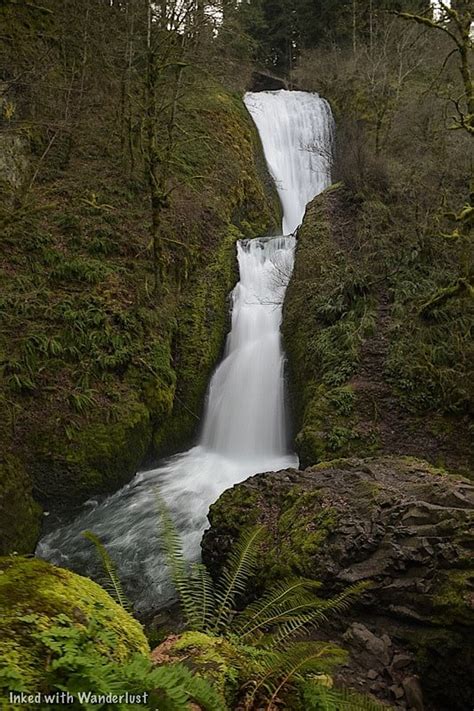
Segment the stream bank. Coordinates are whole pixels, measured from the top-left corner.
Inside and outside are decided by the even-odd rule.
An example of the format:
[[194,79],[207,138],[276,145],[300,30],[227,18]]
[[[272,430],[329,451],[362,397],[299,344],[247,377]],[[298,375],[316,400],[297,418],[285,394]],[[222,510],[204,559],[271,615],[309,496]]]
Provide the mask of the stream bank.
[[[1,472],[5,495],[21,486],[22,498],[2,496],[2,522],[9,530],[1,535],[0,552],[32,552],[42,518],[37,502],[48,510],[59,511],[78,505],[92,495],[114,491],[131,478],[143,462],[177,449],[192,439],[200,417],[208,378],[221,354],[228,325],[228,294],[236,280],[235,240],[276,230],[280,210],[278,198],[266,170],[259,137],[241,99],[212,81],[196,90],[195,111],[187,115],[187,129],[194,138],[174,179],[177,185],[163,228],[165,235],[179,235],[179,243],[169,242],[169,282],[157,302],[152,287],[152,268],[149,251],[148,206],[144,185],[126,181],[109,135],[94,124],[83,135],[67,165],[46,175],[30,196],[33,207],[6,224],[3,246],[2,307],[12,329],[2,336],[3,359],[0,418]],[[198,192],[186,178],[186,173],[203,175]]]
[[[316,637],[341,644],[350,651],[350,662],[339,670],[339,681],[374,694],[400,708],[467,711],[474,690],[468,681],[473,678],[474,572],[470,555],[474,492],[469,480],[452,476],[420,460],[406,457],[342,459],[313,466],[303,471],[291,470],[257,475],[225,492],[209,511],[210,529],[205,533],[202,546],[204,561],[216,579],[234,543],[246,526],[263,525],[265,530],[253,594],[278,580],[302,577],[320,581],[322,595],[335,595],[350,584],[366,581],[370,585],[354,605],[344,612],[336,624],[324,625],[323,632],[316,630]],[[425,701],[412,702],[417,687]]]

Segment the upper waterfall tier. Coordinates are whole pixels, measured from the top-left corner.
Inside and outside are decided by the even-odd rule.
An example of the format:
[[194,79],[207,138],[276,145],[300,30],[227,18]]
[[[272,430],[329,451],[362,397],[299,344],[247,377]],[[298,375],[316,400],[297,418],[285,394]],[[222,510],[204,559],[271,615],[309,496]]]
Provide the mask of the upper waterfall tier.
[[292,234],[302,221],[307,203],[330,184],[330,175],[334,122],[328,102],[317,95],[299,91],[280,90],[268,92],[252,92],[245,95],[245,103],[258,129],[268,166],[277,188],[283,208],[283,234]]

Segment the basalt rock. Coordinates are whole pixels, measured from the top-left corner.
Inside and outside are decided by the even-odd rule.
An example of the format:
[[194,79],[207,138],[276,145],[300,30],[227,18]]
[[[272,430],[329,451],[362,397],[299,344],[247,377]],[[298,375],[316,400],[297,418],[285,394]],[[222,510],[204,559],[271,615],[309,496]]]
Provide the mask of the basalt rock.
[[[412,707],[421,705],[417,684],[406,680],[420,676],[422,690],[428,701],[427,709],[470,709],[473,691],[469,684],[473,647],[469,640],[474,618],[472,539],[473,486],[468,480],[454,477],[421,461],[408,458],[384,458],[336,460],[301,471],[290,470],[257,475],[225,492],[212,507],[209,515],[211,527],[203,539],[203,558],[214,574],[218,574],[232,542],[245,526],[260,523],[267,528],[258,574],[262,585],[272,579],[300,575],[320,580],[326,593],[333,594],[349,584],[365,580],[371,581],[371,588],[363,595],[356,613],[352,609],[341,623],[341,634],[349,628],[350,643],[369,651],[368,664],[377,658],[382,665],[383,686],[388,690],[390,674],[396,678],[394,685]],[[398,646],[395,655],[387,643],[387,632]],[[356,626],[361,617],[365,626]]]

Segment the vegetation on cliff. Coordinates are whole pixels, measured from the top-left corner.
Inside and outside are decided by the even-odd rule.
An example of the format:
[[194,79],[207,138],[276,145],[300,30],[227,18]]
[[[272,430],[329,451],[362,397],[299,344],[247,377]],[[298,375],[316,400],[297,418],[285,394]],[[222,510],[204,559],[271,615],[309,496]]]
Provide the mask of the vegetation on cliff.
[[[0,11],[8,41],[2,47],[1,151],[7,168],[2,185],[2,294],[0,446],[6,456],[11,451],[19,476],[13,478],[25,495],[20,506],[18,495],[10,498],[8,506],[16,523],[2,539],[3,552],[31,550],[38,527],[38,510],[30,494],[48,507],[75,506],[92,493],[114,490],[130,478],[147,456],[173,451],[192,437],[197,426],[208,378],[220,354],[227,326],[227,296],[235,280],[234,240],[263,233],[275,227],[280,207],[266,172],[258,136],[239,96],[202,70],[198,61],[182,75],[183,84],[173,116],[181,139],[174,146],[167,186],[171,193],[160,215],[162,278],[159,293],[155,287],[147,154],[149,147],[140,122],[143,56],[140,52],[144,19],[136,9],[133,63],[127,66],[127,107],[121,104],[124,85],[117,78],[119,52],[132,41],[125,32],[133,19],[114,5],[92,4],[84,17],[71,5],[50,1],[40,7],[6,2]],[[161,76],[160,100],[174,90],[172,77]],[[168,114],[164,110],[155,116],[157,129],[163,132]],[[124,142],[125,118],[132,122],[131,146]],[[105,26],[118,32],[114,41],[104,44]],[[6,493],[12,489],[12,459],[8,459]],[[14,164],[8,159],[7,146],[22,157]],[[48,58],[41,67],[33,58],[44,55]]]
[[[474,116],[472,69],[472,1],[437,2],[437,14],[428,0],[377,0],[336,3],[329,0],[255,0],[209,4],[192,0],[107,0],[26,2],[6,0],[0,6],[0,287],[0,555],[16,553],[0,559],[0,691],[4,708],[10,708],[9,692],[150,693],[145,708],[334,711],[378,708],[378,704],[339,688],[350,685],[404,708],[423,709],[423,695],[434,710],[472,708],[473,583],[470,484],[450,472],[468,472],[472,370],[472,231],[474,215],[471,148]],[[203,546],[205,564],[187,565],[171,527],[162,532],[181,605],[179,629],[152,652],[142,626],[100,586],[69,571],[18,554],[32,552],[40,530],[42,508],[77,507],[88,495],[116,490],[145,462],[180,448],[196,431],[209,375],[222,350],[228,315],[227,296],[235,280],[235,240],[277,230],[280,209],[256,132],[240,98],[252,81],[252,60],[274,75],[269,81],[319,92],[330,100],[337,123],[333,186],[311,203],[299,233],[295,267],[284,308],[283,333],[287,351],[297,450],[305,470],[260,474],[224,493],[212,508]],[[321,624],[332,610],[339,614],[329,628]],[[104,702],[104,708],[129,708],[127,703]]]
[[[469,416],[472,406],[472,328],[473,314],[472,261],[472,184],[470,110],[472,89],[464,85],[464,54],[473,55],[466,31],[473,13],[464,2],[456,10],[437,21],[412,15],[378,17],[370,44],[354,48],[316,49],[304,53],[295,75],[302,86],[330,98],[337,121],[334,173],[338,185],[317,198],[308,209],[299,237],[294,274],[287,293],[283,326],[296,424],[296,446],[304,466],[334,457],[381,452],[415,455],[468,474],[472,466]],[[447,108],[458,96],[457,112],[446,118]],[[437,92],[431,90],[433,75],[440,70]]]

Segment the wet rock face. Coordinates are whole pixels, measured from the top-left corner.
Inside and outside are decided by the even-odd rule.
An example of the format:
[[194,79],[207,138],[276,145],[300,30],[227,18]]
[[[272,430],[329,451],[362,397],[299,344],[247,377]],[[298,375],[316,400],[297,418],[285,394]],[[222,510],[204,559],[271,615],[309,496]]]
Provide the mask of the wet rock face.
[[[361,601],[362,614],[377,616],[378,638],[383,640],[384,624],[391,627],[390,635],[402,640],[407,650],[415,655],[423,687],[428,695],[437,700],[434,708],[467,709],[469,696],[469,635],[474,619],[474,601],[472,551],[473,486],[467,480],[450,476],[421,461],[405,458],[384,457],[376,459],[350,459],[324,463],[301,472],[292,470],[258,475],[224,493],[210,510],[211,528],[203,539],[203,555],[206,563],[217,575],[233,539],[246,524],[263,523],[268,531],[258,574],[263,582],[283,576],[302,575],[320,580],[328,594],[360,580],[370,580],[373,584]],[[401,664],[403,660],[384,660],[388,652],[381,647],[378,656],[384,664]],[[404,697],[415,699],[416,693],[407,681],[409,691],[403,690]],[[404,689],[401,680],[397,680],[398,694]],[[351,634],[357,638],[356,627]]]

